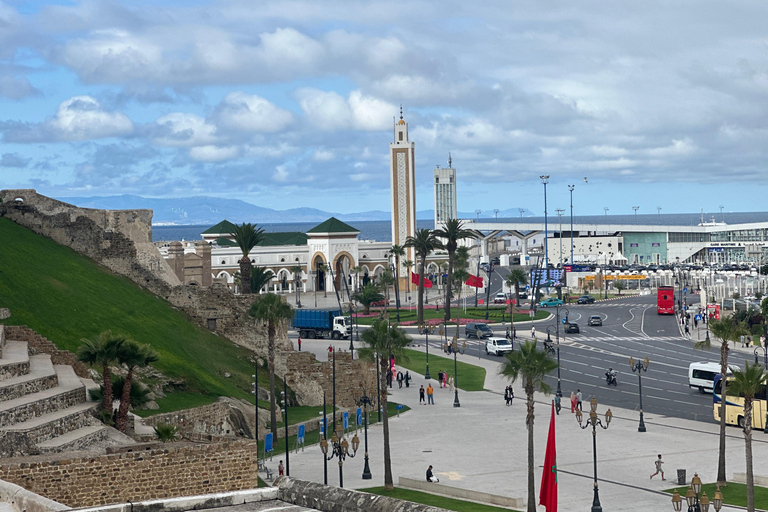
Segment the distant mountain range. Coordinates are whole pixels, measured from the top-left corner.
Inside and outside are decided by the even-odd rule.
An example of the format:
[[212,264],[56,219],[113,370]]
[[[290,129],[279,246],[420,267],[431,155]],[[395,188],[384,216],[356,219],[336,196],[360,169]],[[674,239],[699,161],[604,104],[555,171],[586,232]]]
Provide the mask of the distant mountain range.
[[[107,209],[150,209],[154,211],[153,225],[212,225],[226,218],[233,222],[276,223],[301,222],[321,222],[332,216],[347,222],[364,221],[390,221],[390,212],[378,210],[345,214],[325,211],[313,208],[295,208],[284,210],[276,210],[262,207],[240,200],[201,196],[182,198],[148,198],[132,195],[118,195],[116,196],[76,197],[60,198],[58,199],[84,208]],[[417,220],[430,220],[434,218],[434,209],[417,211]],[[498,211],[499,218],[521,216],[518,208]],[[459,212],[459,218],[477,218],[475,212]],[[493,218],[496,214],[492,209],[479,214],[481,218]],[[534,215],[526,209],[522,216],[529,217]]]

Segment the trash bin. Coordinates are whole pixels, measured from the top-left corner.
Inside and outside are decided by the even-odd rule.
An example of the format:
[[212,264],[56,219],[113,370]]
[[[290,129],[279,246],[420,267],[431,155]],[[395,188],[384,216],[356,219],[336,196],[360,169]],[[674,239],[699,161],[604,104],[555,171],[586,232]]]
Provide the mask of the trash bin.
[[686,470],[684,469],[677,469],[677,481],[678,485],[685,485],[687,481],[686,480]]

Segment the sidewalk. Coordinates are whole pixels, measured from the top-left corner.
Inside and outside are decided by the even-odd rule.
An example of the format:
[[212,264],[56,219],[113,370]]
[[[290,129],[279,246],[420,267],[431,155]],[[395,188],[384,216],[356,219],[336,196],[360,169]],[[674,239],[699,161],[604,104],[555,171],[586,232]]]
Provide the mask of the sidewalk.
[[[500,362],[466,355],[459,355],[460,360],[487,368],[486,392],[459,392],[460,408],[453,408],[453,393],[435,386],[435,405],[418,405],[418,387],[426,381],[416,373],[411,388],[393,386],[389,399],[409,406],[412,410],[390,419],[390,430],[394,483],[400,476],[423,479],[427,466],[432,464],[442,484],[512,497],[527,498],[527,433],[525,423],[525,395],[519,382],[515,384],[515,400],[511,407],[504,406],[503,389],[508,383],[497,374]],[[608,430],[597,429],[599,493],[603,509],[641,512],[672,510],[671,496],[659,492],[676,484],[676,469],[686,469],[688,483],[696,471],[705,483],[714,481],[717,467],[718,425],[712,421],[697,422],[650,414],[645,415],[646,433],[637,433],[639,413],[631,410],[612,408],[613,419]],[[587,511],[593,499],[592,480],[593,462],[591,429],[581,430],[568,406],[556,418],[558,461],[559,511]],[[383,452],[382,427],[378,424],[369,428],[369,454],[373,480],[362,481],[364,443],[363,432],[359,431],[361,446],[356,458],[348,458],[343,467],[345,487],[363,488],[383,485]],[[534,435],[536,492],[538,496],[553,396],[536,394]],[[318,446],[309,446],[303,452],[290,454],[290,474],[298,478],[323,482],[323,458]],[[736,472],[745,472],[744,441],[740,430],[729,427],[726,445],[728,479]],[[761,432],[755,432],[753,442],[755,475],[768,475],[768,441]],[[325,361],[329,340],[307,340],[302,347],[316,353]],[[649,480],[658,453],[663,455],[667,481]],[[328,484],[339,484],[338,460],[328,461]],[[606,406],[598,404],[598,413],[603,420]],[[585,395],[584,410],[589,411],[588,399]],[[341,348],[349,341],[334,342]],[[277,467],[277,458],[267,465]],[[738,510],[724,505],[723,510]]]

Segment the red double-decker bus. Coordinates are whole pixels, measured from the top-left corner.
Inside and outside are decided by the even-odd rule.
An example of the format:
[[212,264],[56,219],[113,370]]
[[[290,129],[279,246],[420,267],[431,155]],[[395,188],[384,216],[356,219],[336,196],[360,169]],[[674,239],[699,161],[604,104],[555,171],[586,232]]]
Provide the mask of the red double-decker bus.
[[667,314],[671,315],[675,313],[674,294],[674,288],[671,286],[659,286],[657,294],[657,314]]

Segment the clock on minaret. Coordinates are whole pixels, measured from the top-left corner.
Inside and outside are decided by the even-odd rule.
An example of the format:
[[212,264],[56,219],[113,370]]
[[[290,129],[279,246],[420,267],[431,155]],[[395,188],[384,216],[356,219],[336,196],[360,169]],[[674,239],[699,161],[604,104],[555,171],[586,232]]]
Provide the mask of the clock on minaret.
[[[404,246],[408,237],[415,235],[416,225],[415,182],[414,157],[414,143],[408,140],[408,125],[403,119],[402,106],[399,119],[394,126],[394,140],[390,145],[391,212],[392,243],[397,245]],[[413,261],[416,260],[413,248],[406,248],[406,259]],[[397,276],[408,279],[407,270],[401,267],[397,271]]]

